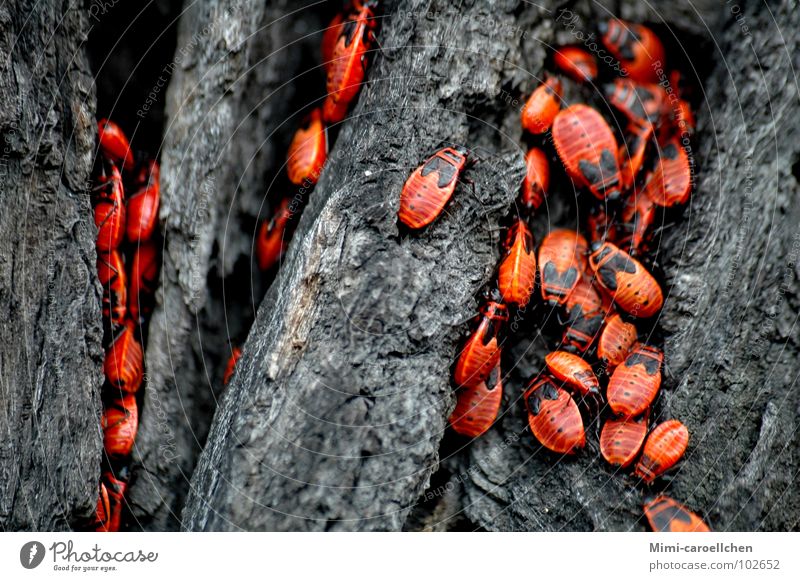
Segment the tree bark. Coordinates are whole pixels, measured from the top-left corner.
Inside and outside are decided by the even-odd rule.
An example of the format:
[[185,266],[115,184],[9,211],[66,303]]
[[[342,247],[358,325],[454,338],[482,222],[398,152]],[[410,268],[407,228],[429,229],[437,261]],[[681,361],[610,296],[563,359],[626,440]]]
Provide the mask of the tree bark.
[[258,218],[268,215],[264,192],[282,164],[282,143],[288,144],[298,87],[310,73],[302,69],[317,17],[288,0],[269,3],[247,0],[233,4],[221,1],[192,3],[181,17],[175,59],[167,68],[173,75],[167,94],[167,121],[162,152],[162,203],[160,219],[165,225],[165,246],[156,308],[151,319],[146,356],[147,381],[128,500],[133,518],[130,526],[151,530],[176,529],[193,466],[203,445],[221,387],[221,376],[233,341],[245,332],[254,317],[254,303],[262,295],[260,274],[251,272],[251,249]]
[[[346,123],[302,218],[281,273],[262,304],[237,371],[223,399],[194,477],[184,516],[184,526],[191,530],[372,530],[399,529],[416,497],[421,494],[437,464],[437,448],[453,403],[448,373],[464,322],[477,311],[476,294],[491,277],[498,255],[498,222],[514,198],[524,172],[521,152],[507,142],[504,155],[489,155],[469,173],[475,192],[462,183],[444,217],[420,234],[399,234],[396,223],[400,189],[409,172],[442,142],[488,146],[504,138],[492,129],[502,89],[520,74],[515,65],[523,61],[521,46],[496,42],[496,33],[516,28],[515,2],[483,2],[455,11],[448,3],[402,2],[386,16],[379,38],[390,59],[377,57],[350,122]],[[427,10],[450,14],[451,19],[426,18]],[[475,25],[486,18],[497,23],[492,30]],[[544,56],[542,47],[528,57]]]
[[102,444],[100,429],[102,366],[101,288],[96,278],[95,229],[88,188],[96,131],[92,78],[83,46],[90,27],[87,14],[77,2],[33,2],[12,0],[0,6],[0,131],[2,186],[0,195],[0,353],[0,530],[64,530],[84,524],[92,517],[97,500]]

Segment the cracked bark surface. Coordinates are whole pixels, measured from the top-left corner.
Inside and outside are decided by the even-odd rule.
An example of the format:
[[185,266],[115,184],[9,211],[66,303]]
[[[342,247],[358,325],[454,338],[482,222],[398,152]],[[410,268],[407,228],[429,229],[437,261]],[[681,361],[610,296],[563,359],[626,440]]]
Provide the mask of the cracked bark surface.
[[75,2],[42,2],[10,1],[0,7],[0,174],[0,388],[0,530],[67,530],[85,523],[93,515],[97,499],[102,443],[100,428],[102,370],[101,288],[96,278],[95,229],[87,186],[92,163],[96,128],[92,77],[82,43],[89,31],[88,17]]

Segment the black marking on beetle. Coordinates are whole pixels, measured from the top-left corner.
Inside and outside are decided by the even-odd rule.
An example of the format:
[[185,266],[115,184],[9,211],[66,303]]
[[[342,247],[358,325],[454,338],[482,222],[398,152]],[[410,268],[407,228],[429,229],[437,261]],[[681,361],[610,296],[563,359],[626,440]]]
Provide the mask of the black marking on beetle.
[[661,363],[660,358],[641,350],[637,350],[632,353],[625,359],[625,367],[632,367],[639,364],[643,365],[647,374],[650,376],[656,375],[660,370]]
[[454,180],[457,173],[457,168],[447,161],[438,156],[435,156],[424,165],[420,176],[425,177],[434,172],[438,172],[439,176],[437,184],[438,188],[443,188],[449,185]]
[[602,181],[602,174],[599,164],[593,164],[585,159],[581,159],[578,164],[579,170],[586,181],[589,185],[593,185]]
[[[578,278],[578,270],[574,267],[570,267],[564,273],[559,272],[554,263],[550,261],[545,264],[542,274],[542,279],[543,285],[546,285],[548,294],[553,294],[559,296],[564,296],[568,293],[563,289],[571,290],[576,283]],[[557,288],[549,288],[554,286]]]
[[489,391],[493,391],[500,384],[501,376],[501,370],[499,364],[490,372],[489,376],[486,381],[486,386]]
[[[669,532],[672,521],[679,521],[689,525],[692,523],[691,516],[685,510],[678,506],[669,504],[665,501],[650,509],[653,516],[653,524],[657,532]],[[663,504],[667,505],[663,507],[658,506]]]
[[453,152],[447,149],[446,149],[441,152],[441,153],[451,159],[458,164],[462,163],[463,162],[463,158],[454,154]]
[[528,411],[534,416],[538,415],[541,408],[541,403],[539,395],[537,390],[528,395],[526,402],[526,406],[528,407]]
[[662,154],[666,159],[673,160],[677,159],[678,155],[678,148],[674,142],[670,142],[662,148]]
[[356,30],[358,23],[354,20],[348,20],[344,25],[342,32],[340,35],[345,37],[345,46],[349,47],[353,41]]

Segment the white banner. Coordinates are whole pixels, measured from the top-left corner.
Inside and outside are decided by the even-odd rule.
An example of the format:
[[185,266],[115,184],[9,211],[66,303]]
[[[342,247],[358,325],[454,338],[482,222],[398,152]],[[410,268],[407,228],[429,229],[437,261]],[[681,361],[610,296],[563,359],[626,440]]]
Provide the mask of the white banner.
[[0,535],[0,569],[3,579],[73,579],[96,578],[142,581],[174,575],[177,581],[214,578],[229,581],[249,580],[245,575],[257,574],[259,579],[281,579],[368,580],[401,579],[407,581],[457,578],[492,581],[505,577],[519,579],[597,579],[598,573],[607,573],[617,579],[766,579],[799,579],[798,554],[798,533],[755,533],[667,534],[637,533],[194,533],[109,534],[81,533],[7,533]]

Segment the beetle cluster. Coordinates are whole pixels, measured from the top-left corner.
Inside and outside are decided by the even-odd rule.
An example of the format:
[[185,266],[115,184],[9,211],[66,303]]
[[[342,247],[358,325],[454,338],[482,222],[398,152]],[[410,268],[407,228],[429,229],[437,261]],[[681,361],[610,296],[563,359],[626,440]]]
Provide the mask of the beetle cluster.
[[[160,201],[159,165],[152,159],[135,164],[129,141],[121,129],[111,121],[104,119],[99,122],[99,148],[98,163],[92,195],[95,222],[98,230],[96,243],[98,278],[103,288],[102,307],[105,355],[103,370],[105,375],[102,397],[104,407],[101,424],[103,430],[105,457],[102,473],[94,528],[99,531],[119,531],[124,497],[127,486],[129,461],[138,426],[138,402],[144,377],[143,344],[146,321],[152,309],[159,268],[157,243],[154,239]],[[127,197],[124,191],[134,191]]]
[[[662,69],[666,50],[654,32],[644,26],[613,19],[599,27],[601,40],[627,74],[604,85],[605,98],[624,121],[621,147],[611,125],[597,109],[584,103],[563,104],[564,83],[594,84],[602,77],[595,57],[577,46],[557,48],[552,61],[559,74],[550,76],[532,93],[521,112],[522,128],[539,142],[526,155],[527,172],[517,201],[522,215],[513,218],[505,238],[495,286],[487,295],[473,328],[454,365],[453,381],[457,389],[457,403],[449,422],[456,433],[475,438],[490,428],[497,416],[502,400],[501,359],[504,327],[511,309],[525,309],[538,286],[542,302],[558,310],[564,328],[560,346],[545,357],[546,370],[531,379],[523,395],[531,431],[542,446],[558,454],[574,454],[586,445],[585,415],[593,422],[604,420],[599,445],[604,459],[619,470],[633,466],[633,475],[647,485],[678,463],[687,448],[689,432],[681,422],[669,419],[648,432],[651,407],[660,389],[663,351],[640,337],[640,329],[661,310],[664,292],[645,264],[658,213],[687,203],[691,189],[692,168],[685,146],[694,130],[694,119],[676,69],[667,78]],[[400,196],[399,222],[414,231],[435,221],[452,195],[468,157],[464,149],[445,148],[437,152],[407,179]],[[528,220],[546,201],[555,160],[582,195],[586,237],[579,230],[551,229],[542,240],[537,253]],[[654,530],[709,530],[702,520],[677,502],[663,496],[645,505],[645,514]]]
[[[329,149],[329,128],[341,123],[356,100],[366,77],[369,55],[376,41],[375,33],[378,25],[376,15],[378,0],[353,0],[336,14],[324,32],[321,44],[321,55],[326,77],[326,95],[321,107],[314,108],[305,118],[293,137],[287,153],[286,171],[289,182],[299,189],[297,197],[285,196],[277,203],[274,213],[260,224],[255,241],[255,257],[260,270],[266,272],[275,268],[283,255],[308,193],[317,182],[326,163]],[[228,384],[241,353],[240,347],[234,347],[225,370],[223,383]]]

